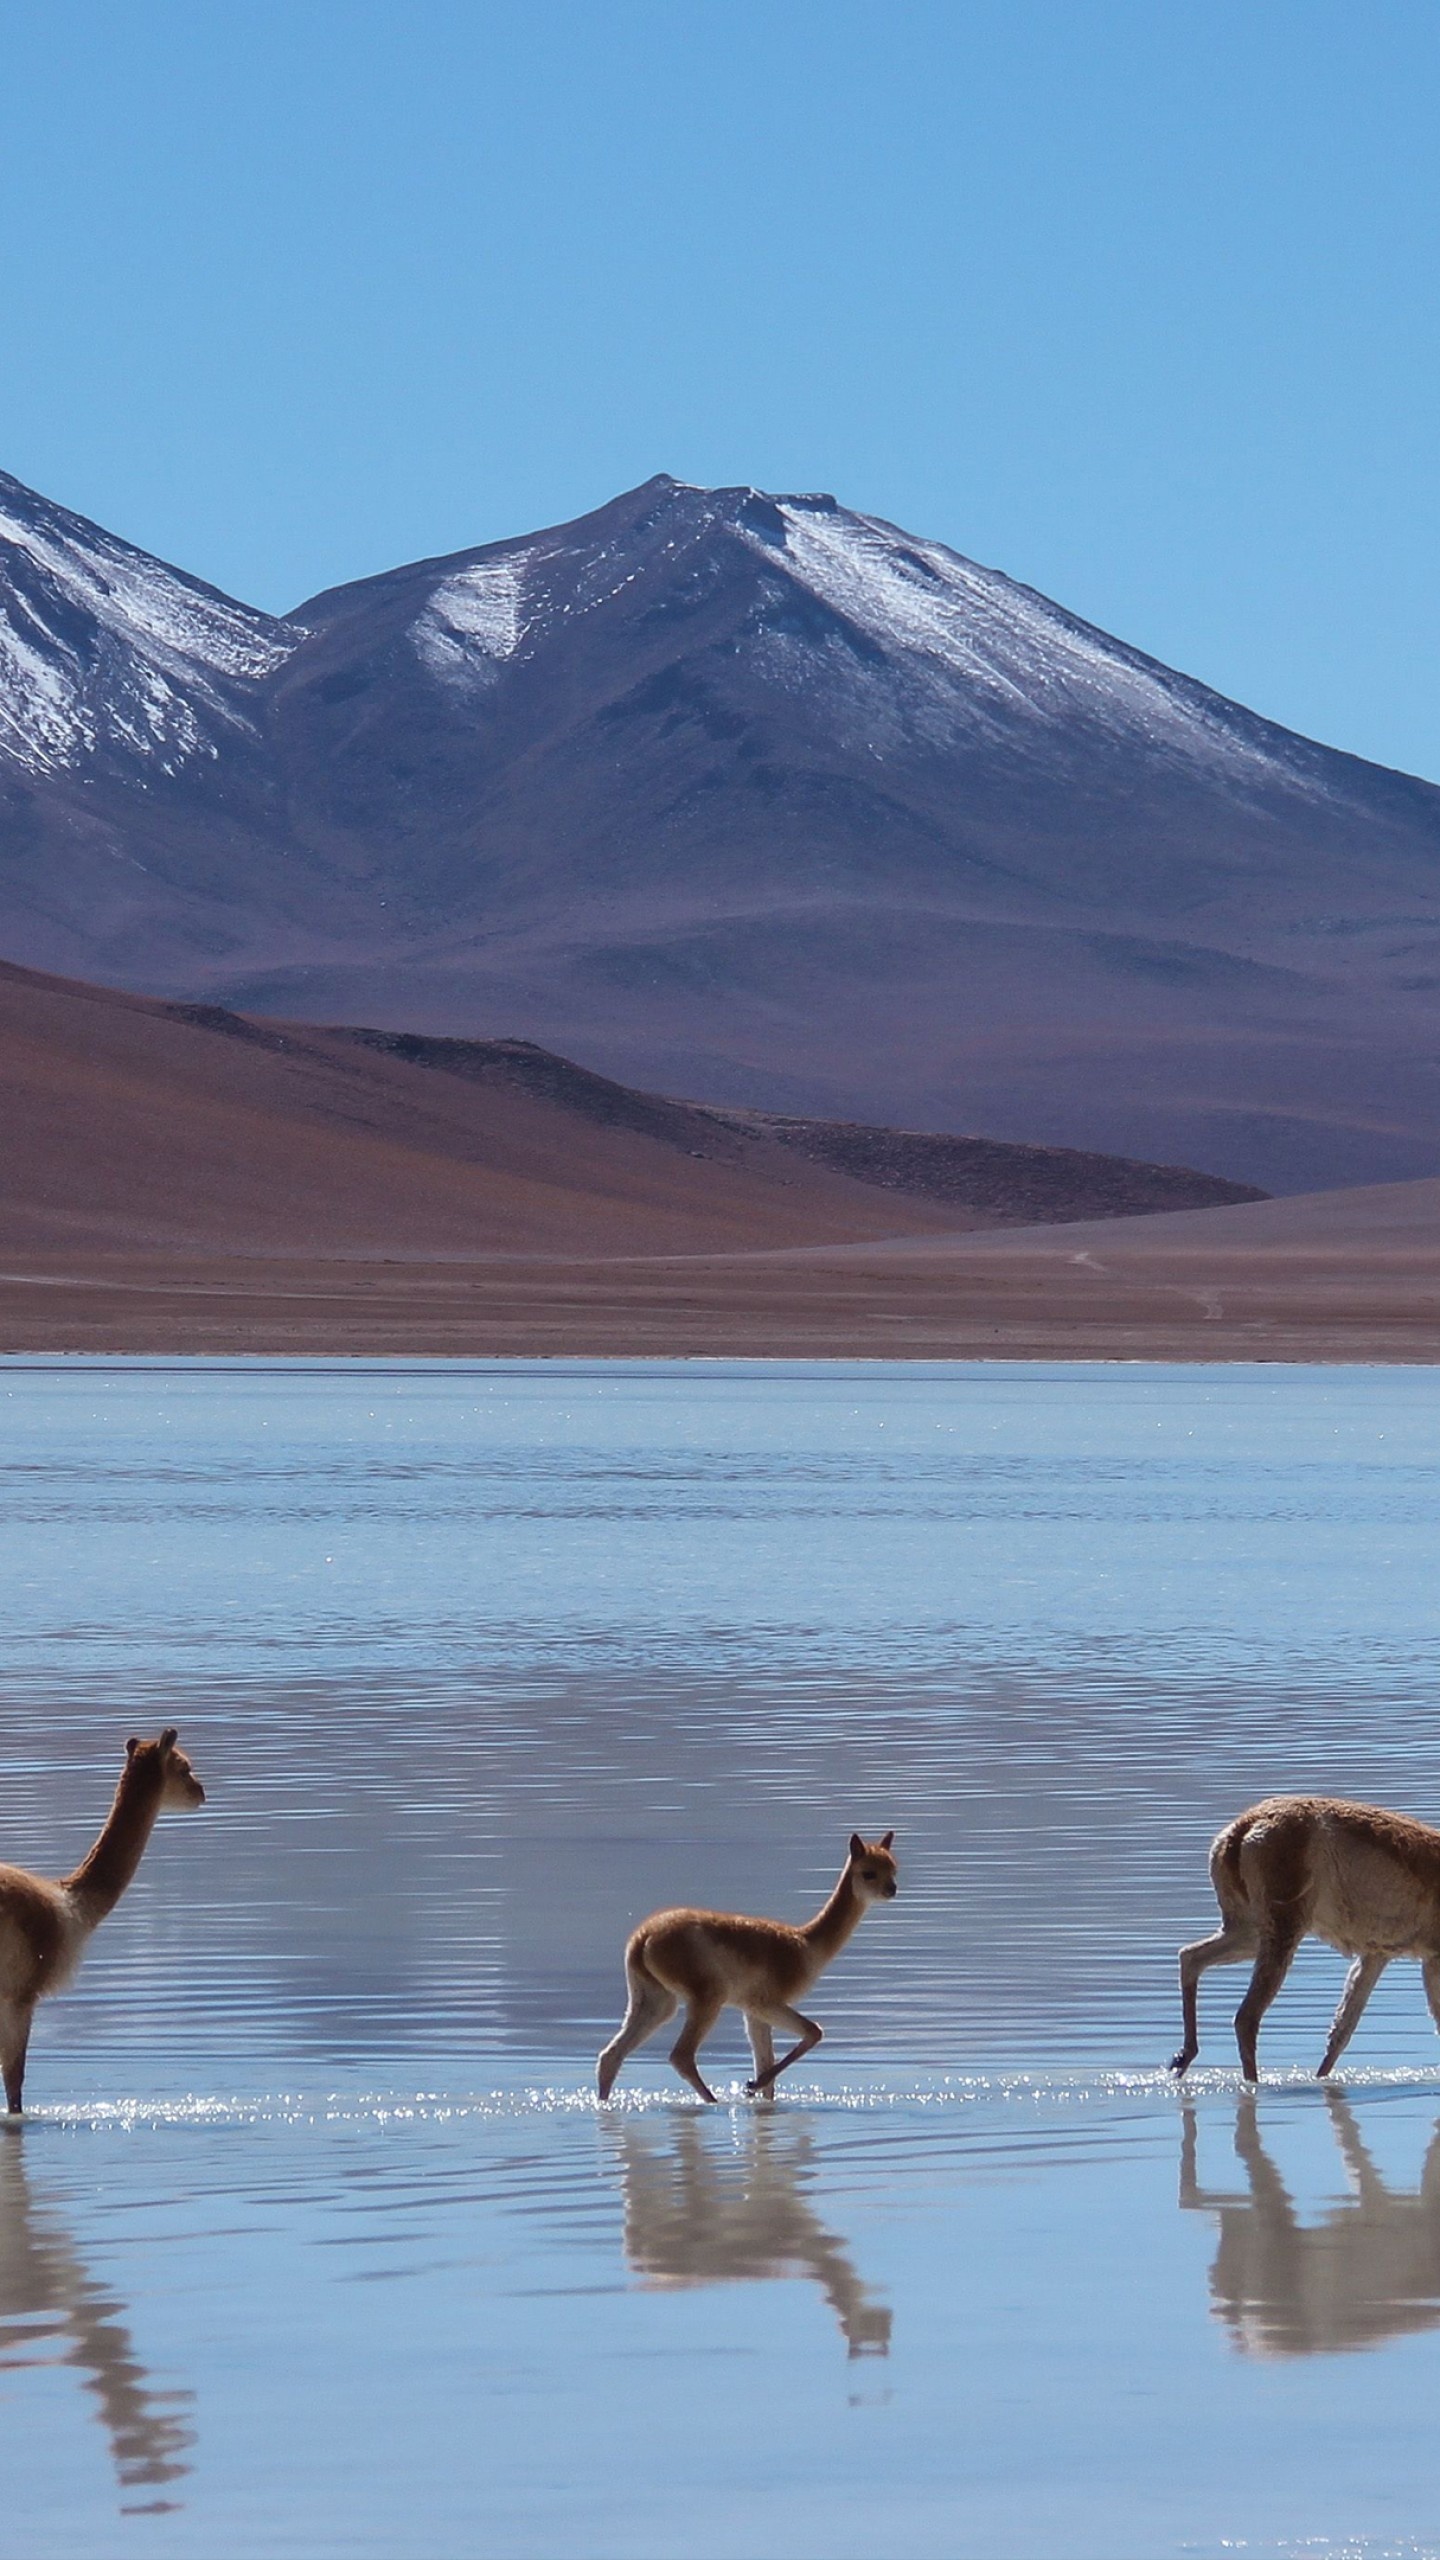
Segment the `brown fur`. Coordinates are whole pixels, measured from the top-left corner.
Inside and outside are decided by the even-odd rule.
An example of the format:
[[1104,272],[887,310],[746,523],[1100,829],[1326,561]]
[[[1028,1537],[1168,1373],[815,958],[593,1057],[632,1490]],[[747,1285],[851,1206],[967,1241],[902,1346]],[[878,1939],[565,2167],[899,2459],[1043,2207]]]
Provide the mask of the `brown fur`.
[[60,1989],[77,1967],[90,1935],[120,1898],[134,1876],[159,1813],[166,1806],[194,1807],[204,1802],[204,1790],[178,1746],[175,1728],[168,1728],[154,1741],[128,1740],[126,1760],[107,1821],[84,1860],[68,1876],[52,1881],[15,1867],[0,1866],[0,2059],[8,2112],[21,2113],[26,2055],[36,2001]]
[[1218,1835],[1211,1849],[1210,1870],[1223,1921],[1216,1935],[1181,1949],[1180,1968],[1184,2041],[1171,2066],[1182,2075],[1198,2051],[1197,1986],[1210,1965],[1254,1959],[1252,1980],[1235,2019],[1244,2077],[1256,2079],[1258,2029],[1304,1936],[1314,1935],[1352,1958],[1352,1966],[1318,2073],[1327,2077],[1346,2045],[1386,1963],[1398,1955],[1419,1958],[1431,2012],[1440,2026],[1440,1830],[1378,1807],[1325,1797],[1272,1797],[1242,1813]]
[[[756,2068],[749,2093],[770,2096],[778,2076],[822,2039],[822,2030],[793,2004],[845,1944],[871,1901],[894,1898],[897,1868],[889,1832],[873,1844],[854,1834],[840,1878],[822,1910],[803,1926],[685,1907],[654,1913],[633,1932],[625,1956],[629,2003],[624,2022],[597,2062],[599,2095],[607,2100],[625,2056],[684,2005],[687,2019],[670,2057],[676,2071],[709,2103],[716,2103],[698,2068],[698,2049],[727,2005],[745,2013]],[[778,2063],[774,2058],[773,2029],[777,2024],[797,2036],[796,2044]]]

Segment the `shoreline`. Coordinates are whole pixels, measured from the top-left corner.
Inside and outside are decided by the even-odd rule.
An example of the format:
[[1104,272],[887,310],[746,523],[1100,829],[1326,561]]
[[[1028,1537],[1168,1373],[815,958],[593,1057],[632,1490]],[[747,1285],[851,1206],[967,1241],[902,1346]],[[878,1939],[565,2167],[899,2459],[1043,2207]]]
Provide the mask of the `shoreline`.
[[1346,1245],[1229,1247],[1136,1236],[1129,1221],[1097,1251],[1097,1228],[1016,1235],[773,1253],[627,1259],[486,1257],[439,1261],[194,1256],[11,1254],[0,1272],[0,1354],[179,1356],[852,1358],[1433,1364],[1440,1361],[1440,1254],[1427,1244],[1371,1253]]

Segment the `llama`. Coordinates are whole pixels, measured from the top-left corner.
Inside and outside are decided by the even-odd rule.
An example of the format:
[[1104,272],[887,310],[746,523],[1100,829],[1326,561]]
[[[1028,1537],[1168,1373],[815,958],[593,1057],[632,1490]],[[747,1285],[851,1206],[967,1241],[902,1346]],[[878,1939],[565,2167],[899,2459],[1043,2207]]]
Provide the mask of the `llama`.
[[[822,2029],[793,2005],[846,1944],[871,1902],[893,1898],[897,1890],[892,1831],[871,1845],[854,1833],[838,1883],[820,1911],[804,1925],[687,1908],[665,1910],[650,1916],[633,1933],[624,1952],[629,2002],[623,2025],[597,2060],[599,2097],[608,2100],[624,2058],[685,2005],[686,2022],[669,2058],[676,2070],[706,2103],[717,2103],[698,2068],[698,2049],[727,2005],[744,2012],[756,2070],[747,2092],[772,2098],[778,2076],[822,2041]],[[796,2035],[795,2046],[777,2062],[772,2031],[777,2025]]]
[[159,1812],[166,1807],[195,1808],[206,1799],[186,1755],[177,1748],[177,1729],[168,1727],[155,1740],[128,1739],[125,1762],[108,1819],[87,1856],[71,1874],[52,1882],[15,1867],[0,1866],[0,2058],[8,2113],[21,2113],[27,2049],[36,2002],[60,1989],[77,1968],[91,1933],[115,1906],[134,1877]]
[[1218,1835],[1210,1853],[1210,1872],[1224,1924],[1217,1933],[1180,1950],[1183,2042],[1170,2067],[1182,2077],[1198,2051],[1197,1990],[1200,1975],[1213,1965],[1254,1959],[1252,1977],[1234,2023],[1245,2080],[1256,2081],[1258,2027],[1284,1979],[1302,1938],[1316,1936],[1353,1959],[1317,2076],[1328,2077],[1346,2046],[1387,1963],[1398,1955],[1418,1958],[1430,2013],[1440,2028],[1440,1832],[1411,1818],[1363,1804],[1322,1797],[1273,1797],[1243,1812]]

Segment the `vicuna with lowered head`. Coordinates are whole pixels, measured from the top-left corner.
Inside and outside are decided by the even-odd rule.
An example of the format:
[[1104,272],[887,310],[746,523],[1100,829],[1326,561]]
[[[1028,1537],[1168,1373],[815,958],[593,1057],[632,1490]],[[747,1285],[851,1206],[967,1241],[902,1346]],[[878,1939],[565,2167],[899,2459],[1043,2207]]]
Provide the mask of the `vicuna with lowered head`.
[[[800,1926],[747,1916],[684,1908],[659,1911],[640,1924],[626,1945],[625,1962],[629,2001],[625,2020],[598,2060],[598,2095],[607,2100],[625,2057],[685,2005],[685,2024],[669,2058],[677,2071],[708,2103],[717,2103],[698,2068],[698,2049],[727,2005],[743,2011],[756,2067],[748,2092],[771,2098],[776,2078],[822,2040],[822,2029],[793,2005],[845,1945],[871,1902],[893,1898],[897,1890],[892,1831],[874,1844],[852,1834],[845,1866],[829,1899],[812,1920]],[[798,2039],[778,2063],[774,2055],[773,2031],[778,2025]]]
[[185,1754],[178,1749],[176,1728],[167,1728],[154,1740],[129,1739],[125,1762],[109,1817],[87,1856],[71,1874],[57,1880],[45,1879],[18,1868],[0,1865],[0,2057],[8,2112],[21,2112],[27,2046],[36,2002],[61,1988],[77,1967],[91,1933],[114,1907],[135,1875],[158,1814],[167,1807],[193,1808],[205,1802],[204,1791]]
[[1419,1959],[1429,2010],[1440,2028],[1440,1832],[1414,1819],[1367,1805],[1320,1797],[1274,1797],[1247,1810],[1221,1831],[1212,1846],[1209,1868],[1224,1924],[1216,1934],[1182,1949],[1179,1958],[1184,2040],[1170,2067],[1181,2076],[1198,2053],[1197,1990],[1200,1975],[1212,1965],[1253,1960],[1255,1970],[1234,2022],[1244,2078],[1257,2079],[1257,2032],[1303,1938],[1314,1935],[1353,1959],[1318,2074],[1328,2077],[1351,2036],[1387,1962],[1401,1956]]

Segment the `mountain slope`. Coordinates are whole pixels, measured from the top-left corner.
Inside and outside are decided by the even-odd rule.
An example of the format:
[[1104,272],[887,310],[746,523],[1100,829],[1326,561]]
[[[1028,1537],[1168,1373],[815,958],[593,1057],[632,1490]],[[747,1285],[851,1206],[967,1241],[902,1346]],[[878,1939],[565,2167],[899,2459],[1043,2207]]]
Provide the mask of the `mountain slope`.
[[256,1020],[210,1006],[176,1006],[0,965],[0,1241],[9,1252],[445,1258],[501,1253],[657,1255],[759,1250],[1016,1221],[1225,1201],[1233,1187],[1177,1169],[932,1138],[917,1169],[895,1133],[868,1131],[873,1161],[860,1179],[840,1155],[827,1161],[824,1129],[792,1129],[787,1142],[691,1105],[632,1091],[523,1042],[479,1043]]
[[170,778],[198,759],[218,760],[226,738],[251,736],[262,683],[299,644],[296,628],[237,604],[48,503],[0,473],[0,751],[20,770],[43,775],[88,768],[144,784],[156,774]]
[[[1426,1173],[1440,1156],[1434,1005],[1440,982],[1440,790],[1299,739],[1099,633],[1025,587],[824,497],[699,490],[661,477],[569,526],[398,570],[316,597],[282,622],[234,609],[155,564],[104,573],[144,682],[156,673],[155,598],[188,617],[185,665],[158,665],[197,735],[166,705],[154,743],[132,710],[119,737],[74,685],[43,765],[12,758],[0,829],[0,948],[32,963],[257,1009],[464,1033],[506,1032],[581,1051],[618,1078],[785,1114],[942,1127],[1202,1164],[1278,1189]],[[109,539],[49,509],[46,538],[67,564],[69,605]],[[0,671],[23,745],[27,677]],[[25,494],[9,484],[10,517],[33,539]],[[111,690],[102,649],[92,690]]]

